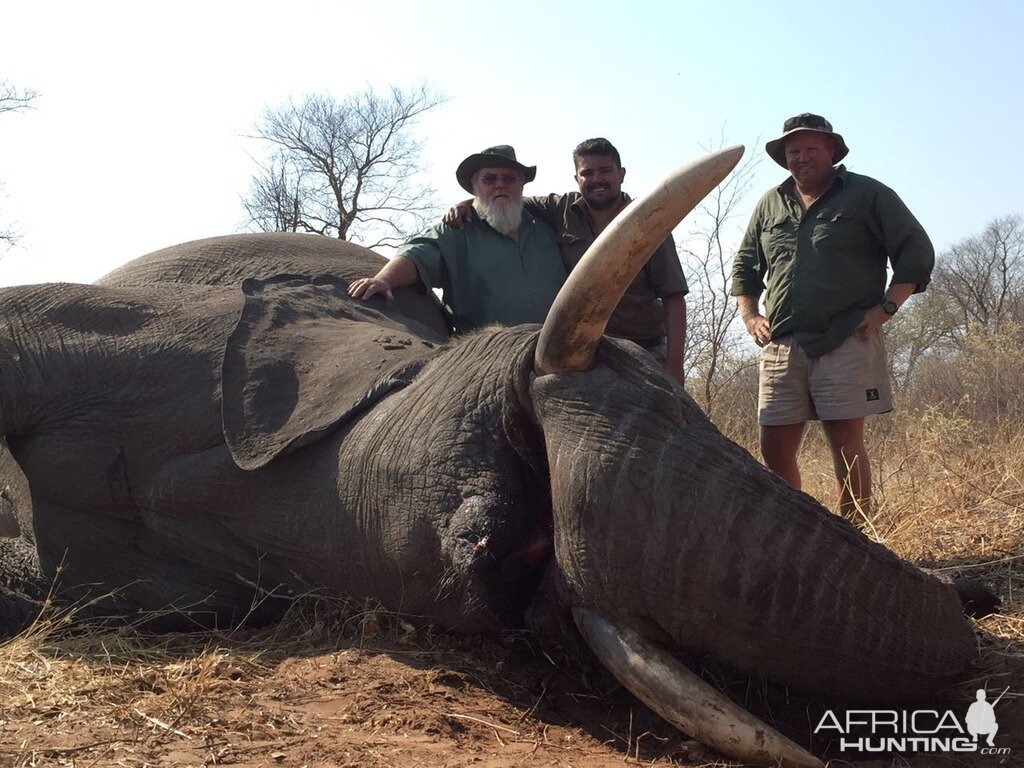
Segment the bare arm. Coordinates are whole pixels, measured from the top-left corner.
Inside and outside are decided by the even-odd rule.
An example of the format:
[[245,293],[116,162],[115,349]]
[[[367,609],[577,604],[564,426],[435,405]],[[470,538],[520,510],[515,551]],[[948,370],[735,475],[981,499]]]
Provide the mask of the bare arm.
[[685,294],[679,293],[662,298],[665,313],[666,335],[667,340],[666,371],[683,386],[685,384],[684,355],[685,351],[686,329],[687,320]]
[[389,260],[387,264],[372,278],[359,278],[350,283],[348,290],[349,296],[365,300],[378,293],[384,292],[388,299],[394,299],[393,289],[413,285],[418,279],[418,271],[413,261],[402,256],[398,256]]
[[750,335],[758,346],[763,346],[769,342],[771,338],[770,328],[767,318],[760,314],[758,297],[749,295],[738,295],[736,297],[741,317]]

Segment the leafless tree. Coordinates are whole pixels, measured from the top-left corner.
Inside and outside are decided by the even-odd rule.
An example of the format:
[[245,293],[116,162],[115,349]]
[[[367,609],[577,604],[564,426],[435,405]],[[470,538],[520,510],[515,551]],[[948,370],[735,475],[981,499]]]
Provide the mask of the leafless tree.
[[[0,80],[0,114],[8,112],[15,112],[31,108],[33,102],[39,95],[32,89],[19,89],[5,80]],[[10,224],[0,224],[0,244],[3,244],[5,250],[18,242],[18,234]],[[0,194],[3,190],[3,185],[0,181]]]
[[976,356],[989,336],[996,343],[1011,337],[1024,325],[1024,222],[1020,215],[1009,215],[991,221],[981,234],[964,238],[939,255],[928,291],[908,303],[886,327],[886,345],[889,350],[893,377],[897,391],[912,388],[917,382],[919,370],[933,381],[943,367],[967,354]]
[[968,237],[956,243],[939,257],[934,276],[932,290],[944,297],[956,315],[958,331],[962,334],[972,325],[979,325],[990,330],[998,330],[1008,323],[1024,323],[1024,221],[1020,215],[1009,215],[993,220],[980,235]]
[[409,91],[392,86],[384,95],[369,89],[340,100],[326,94],[308,95],[277,108],[267,108],[255,126],[256,136],[273,146],[273,155],[254,177],[244,206],[254,227],[264,231],[301,231],[354,240],[370,247],[396,243],[423,228],[437,213],[433,189],[418,180],[421,145],[412,130],[418,118],[446,100],[422,85]]
[[302,173],[293,168],[286,153],[278,152],[273,155],[268,164],[260,166],[260,172],[251,180],[249,196],[242,202],[251,220],[263,231],[297,232],[301,230],[306,231],[303,221],[300,200],[302,180]]
[[690,292],[687,297],[687,369],[699,384],[699,395],[710,417],[717,396],[728,383],[753,363],[754,358],[738,321],[738,306],[730,294],[733,254],[746,222],[737,221],[739,209],[751,189],[753,175],[761,159],[757,154],[746,158],[728,178],[707,197],[695,213],[693,228],[686,240],[679,245]]

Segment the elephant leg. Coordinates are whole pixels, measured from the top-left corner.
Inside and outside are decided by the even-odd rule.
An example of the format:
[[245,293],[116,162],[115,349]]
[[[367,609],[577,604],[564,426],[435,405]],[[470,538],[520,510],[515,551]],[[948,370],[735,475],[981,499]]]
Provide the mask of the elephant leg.
[[[36,533],[41,571],[55,582],[54,597],[62,603],[76,606],[76,616],[112,615],[129,616],[157,629],[222,628],[247,623],[264,623],[279,618],[290,602],[277,599],[262,579],[258,557],[243,568],[229,556],[218,557],[234,539],[215,524],[197,525],[195,520],[166,518],[140,504],[137,514],[131,517],[109,515],[97,510],[75,510],[35,498]],[[193,543],[192,547],[182,547],[183,540]]]

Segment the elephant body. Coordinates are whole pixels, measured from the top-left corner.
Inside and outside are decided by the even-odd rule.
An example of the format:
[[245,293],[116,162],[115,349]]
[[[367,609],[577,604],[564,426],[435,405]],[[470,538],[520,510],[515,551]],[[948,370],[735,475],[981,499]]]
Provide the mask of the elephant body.
[[[210,250],[187,244],[178,255],[165,251],[121,269],[104,285],[15,288],[2,292],[9,330],[4,371],[15,365],[22,381],[5,374],[3,432],[28,478],[74,478],[73,482],[33,482],[35,540],[48,576],[61,566],[65,585],[101,583],[120,590],[112,602],[131,610],[185,607],[200,623],[239,621],[267,594],[288,595],[317,588],[376,598],[393,610],[433,617],[448,626],[479,631],[517,625],[554,547],[570,590],[604,611],[654,625],[676,644],[818,693],[837,683],[836,655],[851,661],[847,692],[889,690],[896,675],[909,692],[961,671],[966,631],[953,590],[900,560],[777,479],[719,434],[687,396],[633,348],[608,342],[594,371],[529,379],[537,328],[492,329],[443,349],[403,329],[402,298],[378,316],[345,295],[341,280],[249,281],[249,288],[201,284],[226,278],[198,270],[192,249],[210,259]],[[912,628],[944,615],[961,630],[932,656],[914,648]],[[252,237],[267,259],[279,247],[285,270],[301,267],[289,246],[294,237]],[[154,263],[187,272],[194,284],[150,282]],[[269,390],[286,414],[267,413],[261,388]],[[232,426],[229,402],[259,435]],[[367,340],[394,318],[390,334],[391,345]],[[349,350],[338,349],[348,326],[365,326],[370,333],[351,333]],[[247,302],[259,316],[243,339]],[[355,373],[316,375],[319,367],[347,367]],[[315,393],[295,372],[302,369],[314,379]],[[375,383],[399,371],[407,374],[382,387]],[[33,340],[12,354],[9,339]],[[283,361],[302,336],[301,356]],[[364,346],[379,350],[369,367]],[[316,397],[304,414],[301,397]],[[264,610],[282,609],[270,598]]]
[[365,303],[347,297],[347,280],[374,271],[379,257],[347,244],[301,235],[250,235],[187,243],[132,262],[92,286],[58,285],[0,289],[0,427],[31,488],[31,534],[43,575],[70,592],[111,593],[107,605],[122,612],[163,611],[168,621],[217,625],[278,616],[296,593],[319,590],[379,600],[385,607],[467,631],[520,627],[536,614],[568,616],[576,608],[600,611],[670,649],[706,655],[810,693],[886,705],[926,695],[961,675],[973,656],[973,638],[954,589],[879,546],[768,471],[720,434],[680,386],[636,345],[604,339],[589,370],[543,373],[535,368],[539,327],[488,328],[447,344],[443,317],[432,297],[409,290]]

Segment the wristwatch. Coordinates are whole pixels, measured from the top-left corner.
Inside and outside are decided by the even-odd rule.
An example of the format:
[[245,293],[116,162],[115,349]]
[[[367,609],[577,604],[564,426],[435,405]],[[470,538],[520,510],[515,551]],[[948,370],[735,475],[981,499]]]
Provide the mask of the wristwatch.
[[884,300],[881,305],[884,313],[890,316],[894,316],[899,308],[897,304],[893,301],[889,300]]

